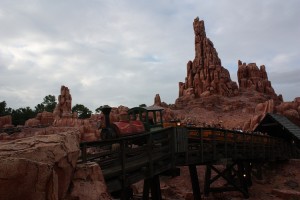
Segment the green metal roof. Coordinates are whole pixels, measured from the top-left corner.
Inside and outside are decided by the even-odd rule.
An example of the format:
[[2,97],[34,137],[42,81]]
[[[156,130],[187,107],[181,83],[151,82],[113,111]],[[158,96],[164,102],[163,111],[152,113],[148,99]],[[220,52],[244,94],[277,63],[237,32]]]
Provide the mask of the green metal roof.
[[129,109],[129,112],[138,110],[145,111],[160,111],[164,110],[164,108],[159,106],[153,105],[154,106],[144,107],[136,107]]
[[297,139],[300,141],[300,127],[291,122],[289,119],[282,115],[280,115],[272,113],[267,113],[263,119],[255,130],[256,131],[265,131],[270,130],[270,133],[268,134],[272,135],[282,137]]

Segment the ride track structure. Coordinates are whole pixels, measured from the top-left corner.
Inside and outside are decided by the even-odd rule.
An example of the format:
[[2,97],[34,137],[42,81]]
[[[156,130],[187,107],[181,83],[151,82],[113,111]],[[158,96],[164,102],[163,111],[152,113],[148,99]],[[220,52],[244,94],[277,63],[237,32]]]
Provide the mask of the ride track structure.
[[[178,175],[178,166],[188,166],[192,184],[194,199],[201,199],[201,194],[197,171],[197,165],[206,165],[204,188],[203,195],[208,196],[212,192],[240,191],[247,199],[249,197],[248,188],[252,183],[251,179],[252,169],[260,177],[262,173],[262,165],[267,162],[287,160],[293,158],[296,146],[289,141],[279,138],[256,134],[229,130],[211,128],[183,127],[169,127],[154,131],[110,140],[89,142],[84,142],[80,144],[81,152],[81,157],[79,162],[87,162],[91,161],[96,162],[100,165],[107,185],[110,192],[120,191],[120,199],[129,199],[132,194],[129,189],[131,185],[141,180],[144,180],[144,187],[142,199],[149,199],[149,190],[151,187],[151,199],[162,199],[159,184],[159,176],[168,175],[174,176]],[[228,183],[221,187],[212,187],[212,184],[220,178],[222,178]],[[216,175],[212,178],[212,170]],[[219,165],[225,166],[221,170]]]

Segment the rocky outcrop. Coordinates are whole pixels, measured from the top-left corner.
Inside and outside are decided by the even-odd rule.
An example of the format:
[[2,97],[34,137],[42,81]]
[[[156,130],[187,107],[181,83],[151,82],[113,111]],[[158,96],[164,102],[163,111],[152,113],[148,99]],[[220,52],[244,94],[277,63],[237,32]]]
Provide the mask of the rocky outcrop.
[[159,94],[156,94],[154,100],[154,105],[161,106],[162,104],[161,99]]
[[87,119],[68,118],[62,118],[54,121],[53,126],[56,127],[73,127],[78,128],[81,134],[81,141],[92,141],[99,140],[100,138],[100,133],[98,129],[97,122],[96,124],[93,120]]
[[287,102],[283,102],[277,106],[276,107],[276,113],[279,114],[286,116],[288,119],[297,125],[300,126],[300,97],[297,97],[293,100],[295,101]]
[[[204,96],[208,96],[212,94],[218,94],[224,96],[233,96],[238,94],[238,88],[236,83],[231,80],[228,70],[223,67],[221,63],[221,60],[218,56],[218,54],[212,42],[206,35],[204,24],[204,22],[197,17],[194,21],[193,25],[194,29],[195,37],[195,56],[194,60],[187,63],[187,76],[184,83],[182,82],[179,83],[179,97],[176,101],[176,103],[181,104],[182,98],[187,100]],[[190,98],[186,98],[187,95]]]
[[46,135],[27,138],[1,143],[0,150],[0,193],[1,199],[43,199],[56,200],[65,198],[70,185],[79,155],[79,131],[72,132],[67,132],[51,135]]
[[271,99],[263,103],[260,103],[256,105],[254,114],[249,120],[244,123],[243,130],[246,130],[251,131],[255,129],[260,122],[264,117],[266,113],[274,113],[275,108],[274,101],[275,100]]
[[73,177],[71,190],[70,191],[69,199],[84,200],[110,200],[112,199],[109,194],[105,182],[102,172],[99,165],[96,163],[91,162],[91,163],[80,164],[76,166],[76,169]]
[[58,97],[58,104],[57,104],[55,109],[53,113],[55,118],[55,119],[62,118],[68,118],[72,117],[72,109],[71,111],[72,105],[72,99],[69,88],[65,86],[61,86],[61,89],[60,94]]
[[41,112],[43,113],[38,113],[36,117],[28,120],[25,122],[25,126],[29,126],[29,127],[42,125],[43,126],[47,126],[52,125],[52,124],[54,120],[54,118],[53,113],[45,111]]
[[0,119],[0,128],[3,128],[12,126],[12,119],[11,115],[7,115],[5,116],[1,116]]
[[271,81],[268,80],[268,76],[264,65],[261,65],[259,69],[256,63],[248,63],[250,64],[243,63],[239,59],[238,64],[238,70],[237,74],[239,86],[240,89],[252,89],[257,91],[261,93],[264,93],[268,95],[272,98],[274,99],[278,99],[277,95],[274,90],[271,84]]
[[60,94],[58,98],[58,103],[53,113],[54,119],[53,124],[51,124],[55,127],[74,127],[78,128],[81,134],[81,141],[93,141],[98,140],[100,139],[100,135],[99,126],[100,121],[96,121],[98,120],[102,120],[98,117],[95,117],[95,116],[89,119],[78,119],[78,117],[77,113],[72,113],[72,99],[69,88],[65,86],[61,86]]
[[280,114],[286,117],[291,121],[297,125],[300,126],[300,110],[298,109],[300,105],[300,99],[298,96],[294,101],[290,102],[282,102],[278,105],[275,105],[275,100],[271,99],[263,103],[260,103],[256,105],[254,114],[249,121],[245,122],[243,129],[246,130],[254,130],[260,122],[264,117],[266,113],[273,113]]

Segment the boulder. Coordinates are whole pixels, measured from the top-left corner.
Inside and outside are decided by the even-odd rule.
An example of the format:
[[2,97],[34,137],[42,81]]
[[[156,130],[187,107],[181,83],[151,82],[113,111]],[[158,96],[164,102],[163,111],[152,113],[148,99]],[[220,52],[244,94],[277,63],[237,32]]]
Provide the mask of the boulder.
[[69,131],[61,133],[49,135],[41,135],[33,137],[20,139],[7,142],[2,142],[0,148],[0,196],[4,199],[23,199],[23,198],[35,200],[36,199],[49,199],[53,200],[62,199],[66,196],[76,165],[77,160],[80,152],[79,147],[79,131]]
[[5,116],[1,116],[0,119],[0,128],[4,127],[6,125],[12,125],[12,119],[11,115],[7,115]]
[[83,200],[100,200],[98,199],[105,200],[110,200],[112,199],[108,192],[107,186],[105,185],[105,181],[101,170],[99,165],[96,163],[90,162],[92,163],[81,164],[77,165],[72,182],[72,187],[69,196],[70,199]]
[[299,115],[298,111],[293,109],[290,109],[285,111],[284,110],[283,115],[286,116],[287,118],[296,119],[300,119],[299,116]]
[[40,120],[39,120],[36,118],[32,118],[25,121],[25,126],[27,126],[31,127],[40,125]]

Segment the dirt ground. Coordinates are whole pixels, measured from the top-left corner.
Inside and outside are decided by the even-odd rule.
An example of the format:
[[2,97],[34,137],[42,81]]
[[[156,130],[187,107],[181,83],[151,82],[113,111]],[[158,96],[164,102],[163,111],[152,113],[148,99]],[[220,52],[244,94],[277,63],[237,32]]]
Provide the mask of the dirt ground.
[[[279,163],[271,163],[263,165],[263,180],[258,180],[252,175],[252,181],[253,185],[249,188],[249,200],[300,200],[300,160],[291,160]],[[173,178],[167,177],[160,177],[162,196],[164,200],[187,200],[194,199],[193,196],[192,189],[188,167],[181,167],[181,175]],[[210,193],[209,197],[204,197],[202,193],[202,199],[209,200],[241,200],[245,199],[241,192],[234,192]],[[198,166],[197,169],[201,193],[204,191],[204,184],[205,166]],[[135,184],[134,189],[135,193],[140,193],[137,195],[141,196],[143,187],[143,183],[142,182]],[[214,188],[222,186],[227,182],[223,179],[219,179],[213,183]],[[222,166],[217,166],[218,168],[222,168]]]

